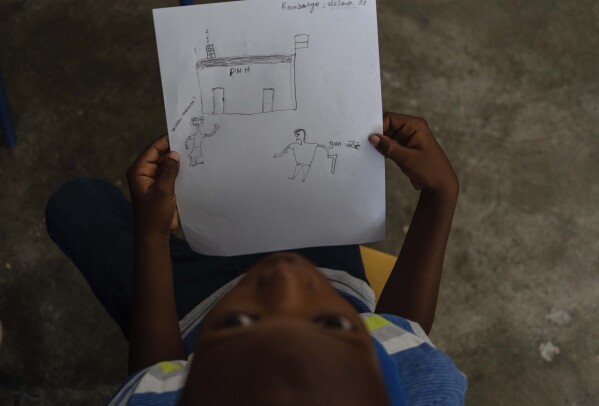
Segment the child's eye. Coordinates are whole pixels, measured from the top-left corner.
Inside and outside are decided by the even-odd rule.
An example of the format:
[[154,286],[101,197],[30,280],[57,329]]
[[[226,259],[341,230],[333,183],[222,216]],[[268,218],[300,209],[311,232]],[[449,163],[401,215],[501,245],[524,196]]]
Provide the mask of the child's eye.
[[321,325],[323,328],[332,329],[337,329],[347,331],[351,331],[355,329],[354,323],[347,318],[343,316],[337,315],[326,315],[317,317],[315,320],[316,323]]
[[242,313],[235,313],[229,315],[217,323],[217,327],[222,328],[235,328],[246,327],[254,323],[254,319],[250,315]]

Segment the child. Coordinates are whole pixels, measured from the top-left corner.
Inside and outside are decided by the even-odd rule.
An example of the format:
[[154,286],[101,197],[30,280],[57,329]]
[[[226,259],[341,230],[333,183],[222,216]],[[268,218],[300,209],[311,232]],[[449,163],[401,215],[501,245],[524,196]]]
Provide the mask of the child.
[[451,165],[423,119],[388,112],[384,116],[384,134],[370,135],[371,144],[383,155],[395,161],[421,195],[396,264],[377,304],[365,276],[358,246],[318,247],[282,253],[221,257],[205,256],[192,252],[186,243],[170,234],[178,225],[174,184],[179,168],[179,155],[169,151],[168,136],[155,140],[128,169],[132,205],[116,188],[103,181],[79,178],[62,186],[50,198],[45,216],[50,235],[86,278],[91,288],[130,341],[129,377],[109,404],[252,405],[340,405],[463,404],[467,381],[447,356],[433,346],[427,335],[432,327],[446,246],[458,194],[458,181]]

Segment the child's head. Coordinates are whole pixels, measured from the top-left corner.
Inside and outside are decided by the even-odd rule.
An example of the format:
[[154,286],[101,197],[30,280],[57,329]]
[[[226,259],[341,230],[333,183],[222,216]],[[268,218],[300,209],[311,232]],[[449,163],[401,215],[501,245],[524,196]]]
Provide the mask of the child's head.
[[307,260],[295,254],[274,254],[253,265],[235,288],[222,298],[206,316],[199,333],[191,368],[180,404],[225,405],[387,405],[386,394],[372,341],[359,315],[349,303],[337,293],[326,278]]

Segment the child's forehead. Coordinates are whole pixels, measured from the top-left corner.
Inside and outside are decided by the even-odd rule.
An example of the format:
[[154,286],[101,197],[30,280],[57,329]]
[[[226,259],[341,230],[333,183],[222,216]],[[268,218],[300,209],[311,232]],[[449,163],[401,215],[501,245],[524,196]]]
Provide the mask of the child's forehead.
[[303,393],[320,393],[345,386],[353,379],[358,386],[365,379],[371,379],[379,373],[376,355],[369,336],[364,340],[359,337],[343,337],[327,334],[315,329],[301,328],[297,325],[294,327],[277,329],[276,327],[255,331],[249,334],[241,334],[224,339],[216,337],[198,341],[191,368],[197,372],[190,373],[188,383],[213,390],[224,382],[235,385],[237,391],[243,392],[248,398],[262,399],[257,391],[267,387],[290,392],[299,396]]

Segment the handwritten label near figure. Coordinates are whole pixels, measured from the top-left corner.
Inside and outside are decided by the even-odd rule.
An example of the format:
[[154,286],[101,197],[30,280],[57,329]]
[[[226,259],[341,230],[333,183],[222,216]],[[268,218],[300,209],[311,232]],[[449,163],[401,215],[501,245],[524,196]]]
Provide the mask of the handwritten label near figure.
[[308,11],[311,15],[315,10],[322,9],[326,9],[353,8],[363,6],[365,6],[369,0],[330,0],[326,1],[281,1],[281,7],[283,11]]
[[355,140],[350,140],[352,141],[349,141],[344,144],[342,142],[336,141],[329,141],[329,148],[331,149],[335,147],[345,146],[346,148],[351,149],[359,150],[360,146],[360,142]]
[[360,144],[359,141],[351,140],[353,141],[349,141],[344,145],[348,148],[357,150],[360,148]]
[[171,130],[171,132],[175,132],[183,117],[190,111],[191,107],[195,104],[195,100],[192,100],[186,108],[182,113],[180,117],[177,120]]

